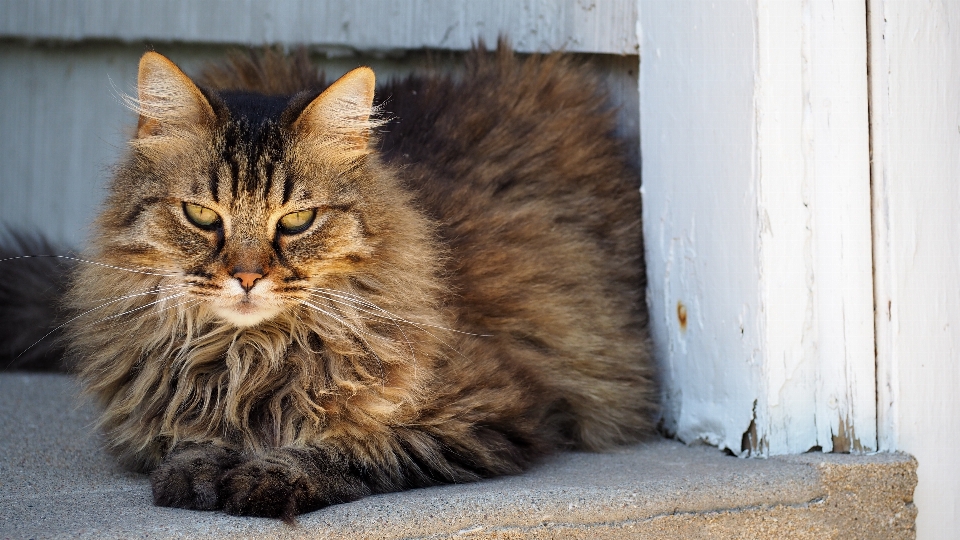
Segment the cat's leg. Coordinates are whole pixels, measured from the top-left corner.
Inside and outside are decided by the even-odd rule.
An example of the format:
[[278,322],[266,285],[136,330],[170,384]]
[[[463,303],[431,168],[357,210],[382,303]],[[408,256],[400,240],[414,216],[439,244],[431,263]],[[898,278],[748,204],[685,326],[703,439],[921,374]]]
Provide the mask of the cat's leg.
[[240,456],[238,452],[220,445],[209,443],[184,442],[175,446],[151,474],[151,482],[154,501],[155,505],[201,510],[211,510],[221,508],[224,504],[220,497],[220,483],[225,472],[240,463]]
[[351,464],[351,460],[342,453],[330,447],[287,448],[273,449],[265,454],[250,458],[224,475],[221,485],[221,495],[224,510],[231,514],[281,518],[290,522],[296,515],[331,505],[359,499],[373,493],[359,472]]
[[527,468],[536,457],[548,451],[546,441],[536,433],[507,426],[503,430],[493,426],[471,425],[456,419],[430,426],[396,427],[362,440],[341,440],[339,445],[279,448],[251,457],[223,476],[220,495],[225,511],[232,514],[282,518],[290,522],[294,516],[334,504],[349,502],[372,494],[440,484],[475,481],[485,477],[518,473]]
[[282,447],[246,457],[245,461],[226,473],[221,482],[220,496],[225,511],[232,514],[280,517],[289,520],[298,514],[380,493],[447,483],[474,481],[482,478],[522,472],[537,458],[558,446],[557,429],[548,419],[552,399],[542,391],[532,391],[536,383],[509,367],[489,363],[485,370],[473,369],[475,377],[456,379],[452,374],[442,378],[445,382],[442,391],[434,391],[432,400],[419,406],[415,415],[387,424],[355,421],[350,429],[330,429],[324,440],[302,447]]

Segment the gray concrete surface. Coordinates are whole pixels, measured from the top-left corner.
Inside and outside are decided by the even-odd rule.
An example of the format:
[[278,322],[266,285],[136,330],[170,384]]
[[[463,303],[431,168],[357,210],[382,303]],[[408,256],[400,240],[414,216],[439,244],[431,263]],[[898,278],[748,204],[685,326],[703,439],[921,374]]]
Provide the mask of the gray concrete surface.
[[902,453],[861,456],[813,454],[773,459],[737,459],[710,447],[688,447],[673,441],[659,440],[602,454],[564,453],[549,459],[526,474],[465,485],[446,486],[378,496],[301,516],[295,528],[273,520],[153,507],[147,477],[123,471],[103,450],[94,426],[95,408],[77,398],[74,379],[63,375],[0,373],[0,538],[684,538],[912,538],[916,510],[912,503],[916,462]]

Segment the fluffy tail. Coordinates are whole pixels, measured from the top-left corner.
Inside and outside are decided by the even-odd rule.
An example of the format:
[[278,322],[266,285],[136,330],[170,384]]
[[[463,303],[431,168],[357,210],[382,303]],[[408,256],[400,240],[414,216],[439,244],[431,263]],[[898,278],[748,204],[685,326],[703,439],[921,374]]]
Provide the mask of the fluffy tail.
[[0,370],[52,371],[65,369],[63,334],[58,327],[64,320],[59,306],[67,287],[74,264],[72,261],[53,256],[63,252],[42,236],[0,231]]

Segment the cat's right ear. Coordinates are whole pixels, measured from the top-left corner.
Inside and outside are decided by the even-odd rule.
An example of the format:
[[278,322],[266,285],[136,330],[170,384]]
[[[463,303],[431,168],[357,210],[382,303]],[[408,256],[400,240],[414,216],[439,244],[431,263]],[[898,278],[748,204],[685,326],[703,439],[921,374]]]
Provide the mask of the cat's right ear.
[[373,104],[375,85],[375,74],[369,67],[361,67],[353,70],[343,76],[327,88],[308,105],[293,124],[294,131],[314,144],[335,146],[349,154],[362,154],[368,152],[367,145],[373,128],[382,123],[373,117],[375,110]]
[[210,124],[214,119],[214,112],[210,104],[199,89],[178,67],[165,57],[155,52],[147,52],[142,57],[139,64],[138,81],[138,107],[139,116],[137,135],[139,139],[154,136],[172,130],[188,128]]

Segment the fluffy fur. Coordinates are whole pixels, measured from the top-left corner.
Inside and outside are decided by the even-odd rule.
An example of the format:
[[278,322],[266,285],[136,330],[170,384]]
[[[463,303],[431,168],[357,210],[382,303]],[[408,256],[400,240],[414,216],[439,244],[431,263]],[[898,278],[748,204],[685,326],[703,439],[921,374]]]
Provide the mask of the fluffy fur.
[[69,255],[53,256],[63,250],[41,237],[26,235],[9,231],[0,231],[0,263],[4,271],[4,279],[0,281],[0,370],[12,370],[53,371],[62,369],[64,345],[60,328],[63,323],[62,313],[58,309],[58,305],[67,288],[66,276],[77,261]]
[[[373,71],[361,67],[328,87],[306,60],[273,53],[237,56],[193,81],[158,53],[147,53],[140,64],[137,135],[120,163],[85,258],[111,266],[80,265],[67,298],[75,318],[68,326],[72,353],[85,388],[103,403],[102,427],[113,450],[135,468],[151,473],[154,501],[163,505],[292,519],[296,514],[375,493],[521,472],[543,454],[559,448],[601,449],[636,440],[650,430],[654,407],[644,308],[638,182],[612,133],[612,113],[590,71],[559,54],[519,59],[502,44],[495,53],[473,50],[460,77],[415,77],[381,86],[374,104]],[[306,230],[283,229],[282,220],[298,212],[316,212]],[[186,203],[217,213],[218,221],[204,225],[189,216]]]

